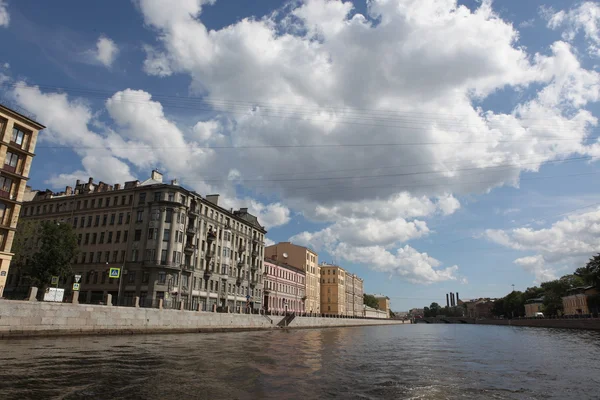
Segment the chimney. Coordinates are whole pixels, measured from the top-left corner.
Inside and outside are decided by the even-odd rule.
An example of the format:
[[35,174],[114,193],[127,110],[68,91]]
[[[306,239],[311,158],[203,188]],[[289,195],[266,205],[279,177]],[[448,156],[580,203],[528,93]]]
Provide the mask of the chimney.
[[72,187],[68,186],[66,186],[65,194],[68,195],[66,196],[72,195],[73,191]]
[[118,183],[114,185],[114,189],[116,190],[120,190],[121,189],[121,185]]
[[171,185],[174,186],[178,186],[179,184],[177,179],[173,179],[172,181],[171,179]]
[[447,293],[446,296],[447,307],[450,307],[449,299],[449,295]]
[[92,184],[93,182],[93,177],[89,177],[88,184]]
[[213,195],[208,195],[206,196],[206,200],[214,204],[214,205],[218,205],[219,194],[211,194]]
[[450,294],[450,299],[451,307],[454,307],[454,294],[452,291]]
[[460,293],[456,292],[456,302],[458,306],[459,298],[459,294]]
[[80,185],[81,181],[79,179],[77,180],[76,181],[76,187]]
[[151,179],[162,183],[163,179],[163,176],[158,170],[154,169],[151,174]]

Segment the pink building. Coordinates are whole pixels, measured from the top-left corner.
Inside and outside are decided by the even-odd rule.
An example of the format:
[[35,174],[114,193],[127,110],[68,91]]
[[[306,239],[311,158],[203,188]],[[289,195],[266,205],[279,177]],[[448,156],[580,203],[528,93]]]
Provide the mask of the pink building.
[[305,281],[306,277],[305,272],[289,265],[284,264],[274,260],[265,259],[264,264],[265,277],[264,282],[264,306],[266,310],[275,313],[293,312],[300,313],[305,312]]

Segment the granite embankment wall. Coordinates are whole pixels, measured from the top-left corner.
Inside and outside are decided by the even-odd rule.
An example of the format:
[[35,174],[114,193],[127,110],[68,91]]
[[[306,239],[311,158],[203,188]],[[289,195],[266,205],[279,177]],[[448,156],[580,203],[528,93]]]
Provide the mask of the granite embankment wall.
[[[171,333],[235,331],[276,329],[281,317],[254,315],[153,309],[145,308],[116,307],[96,305],[81,305],[62,303],[54,303],[0,300],[0,338],[31,336],[101,334]],[[325,327],[390,324],[390,320],[363,320],[320,318],[297,318],[290,324],[290,328],[320,328]]]
[[534,327],[552,328],[575,329],[600,330],[600,319],[546,319],[496,320],[492,319],[486,320],[476,320],[476,324],[513,326]]

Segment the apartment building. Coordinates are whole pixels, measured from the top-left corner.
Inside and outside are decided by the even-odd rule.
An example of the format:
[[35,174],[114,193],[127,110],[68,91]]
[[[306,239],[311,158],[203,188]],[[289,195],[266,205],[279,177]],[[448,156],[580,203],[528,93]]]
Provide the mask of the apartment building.
[[0,105],[0,158],[4,160],[0,174],[0,297],[3,297],[3,293],[9,273],[9,268],[13,254],[11,250],[29,174],[39,131],[46,127],[10,108]]
[[378,309],[385,312],[387,316],[386,318],[390,318],[390,298],[386,296],[382,295],[376,295],[374,296],[378,303]]
[[305,293],[306,277],[306,273],[299,269],[274,260],[265,259],[263,264],[265,273],[264,286],[264,300],[263,302],[265,310],[274,313],[282,313],[287,312],[304,313],[306,297]]
[[[262,308],[264,237],[266,231],[246,208],[226,210],[218,204],[219,195],[202,196],[179,185],[175,179],[165,184],[162,174],[154,170],[148,180],[126,182],[123,187],[119,184],[94,183],[93,178],[86,182],[77,181],[75,187],[66,187],[65,192],[38,191],[30,202],[25,202],[20,217],[25,221],[54,221],[72,224],[77,235],[80,253],[73,264],[74,274],[82,275],[79,302],[96,303],[104,300],[111,293],[115,305],[121,285],[121,304],[132,302],[134,296],[139,296],[141,306],[155,304],[160,298],[168,305],[179,306],[182,301],[185,308],[208,310],[228,306],[230,310]],[[122,282],[108,277],[109,267],[122,267]],[[62,277],[61,284],[69,294],[73,281],[72,277]],[[9,277],[15,287],[22,281],[19,276]]]
[[305,302],[305,311],[308,313],[322,313],[320,295],[321,295],[320,284],[320,273],[317,253],[305,247],[292,244],[291,242],[281,242],[265,248],[265,257],[272,260],[282,262],[288,265],[304,271],[306,275],[305,284],[305,293],[307,298]]
[[320,263],[321,279],[321,312],[324,314],[346,315],[346,274],[345,270],[338,266],[325,263]]
[[364,299],[363,295],[364,291],[364,280],[356,275],[347,272],[346,275],[346,315],[351,316],[363,316],[364,312]]

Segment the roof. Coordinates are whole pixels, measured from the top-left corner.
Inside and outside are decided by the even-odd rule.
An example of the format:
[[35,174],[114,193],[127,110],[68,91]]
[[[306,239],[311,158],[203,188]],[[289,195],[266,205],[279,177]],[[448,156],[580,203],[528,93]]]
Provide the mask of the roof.
[[0,110],[5,112],[8,113],[12,114],[19,119],[23,120],[28,123],[30,124],[39,130],[46,128],[47,127],[17,111],[2,104],[0,104]]
[[278,246],[279,245],[289,245],[304,249],[318,256],[318,254],[313,250],[305,246],[298,245],[291,242],[278,242],[278,243],[268,246],[265,247],[265,248]]
[[538,298],[529,299],[525,301],[525,305],[526,304],[543,303],[544,299],[543,295],[542,297]]
[[292,265],[280,262],[276,260],[265,258],[263,263],[267,263],[291,270],[293,270],[293,272],[300,273],[305,275],[306,274],[304,270],[296,267]]

